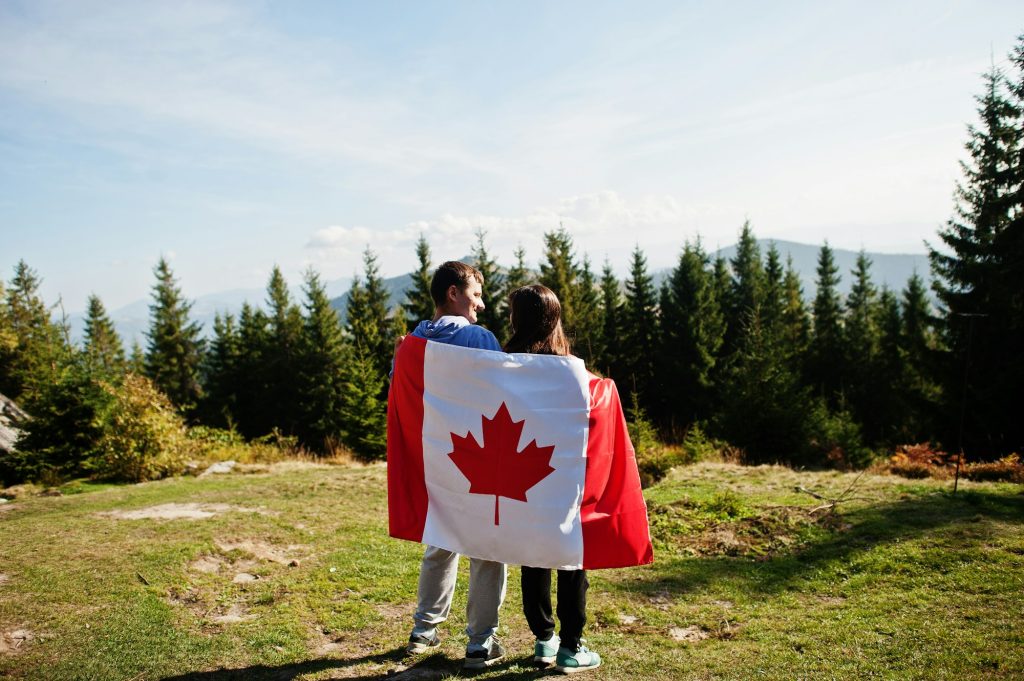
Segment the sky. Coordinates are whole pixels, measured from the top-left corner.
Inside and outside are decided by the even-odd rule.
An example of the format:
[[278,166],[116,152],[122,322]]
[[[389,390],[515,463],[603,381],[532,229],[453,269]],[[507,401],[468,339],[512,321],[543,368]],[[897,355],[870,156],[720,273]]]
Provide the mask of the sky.
[[489,250],[505,265],[520,244],[532,266],[541,259],[543,234],[562,225],[598,268],[606,259],[621,276],[636,245],[654,270],[673,265],[685,241],[699,238],[709,250],[732,244],[746,219],[758,237],[888,253],[920,253],[951,214],[967,124],[973,121],[982,72],[1002,65],[1024,27],[1024,5],[1018,2],[809,2],[387,1],[176,1],[0,0],[0,278],[8,282],[21,258],[40,274],[47,303],[60,297],[68,313],[80,311],[93,292],[112,310],[148,296],[157,259],[167,257],[187,297],[229,290],[263,288],[275,263],[295,286],[309,267],[331,281],[360,272],[363,249],[372,248],[386,277],[415,269],[415,238],[426,236],[435,262],[468,255],[477,229],[484,229]]

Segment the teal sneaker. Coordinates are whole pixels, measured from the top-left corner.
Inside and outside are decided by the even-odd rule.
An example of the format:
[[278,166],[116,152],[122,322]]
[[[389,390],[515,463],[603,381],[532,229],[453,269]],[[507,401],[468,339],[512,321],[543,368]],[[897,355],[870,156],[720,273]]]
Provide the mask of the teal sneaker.
[[601,665],[601,657],[595,652],[589,650],[581,642],[577,650],[574,651],[564,647],[559,647],[557,654],[555,670],[565,674],[570,674],[595,669]]
[[551,638],[545,641],[536,640],[535,644],[533,661],[536,663],[549,664],[555,662],[559,647],[560,640],[557,635],[552,634]]

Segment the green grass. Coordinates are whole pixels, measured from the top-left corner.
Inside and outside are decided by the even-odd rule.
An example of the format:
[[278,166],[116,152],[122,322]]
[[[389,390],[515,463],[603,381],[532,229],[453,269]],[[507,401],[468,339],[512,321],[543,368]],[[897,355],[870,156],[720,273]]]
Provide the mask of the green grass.
[[[33,637],[0,648],[0,678],[174,680],[381,678],[393,670],[399,679],[458,677],[464,641],[465,565],[441,652],[406,669],[400,654],[410,627],[421,546],[387,538],[384,467],[278,467],[269,473],[176,479],[131,486],[74,484],[64,497],[22,497],[0,508],[0,634],[26,629]],[[596,679],[1019,679],[1024,673],[1024,498],[1020,485],[967,482],[954,498],[947,483],[865,475],[835,513],[809,511],[823,503],[796,487],[836,498],[854,482],[854,474],[796,472],[782,468],[702,464],[676,469],[647,492],[656,552],[653,566],[591,573],[586,638],[606,658],[603,667],[585,676]],[[507,662],[477,678],[529,679],[544,675],[528,663],[533,644],[519,608],[518,569],[512,568],[501,633],[510,653]],[[172,503],[228,504],[237,509],[199,520],[127,520],[103,514]],[[239,571],[259,576],[255,582],[233,583]],[[200,558],[217,572],[196,569]]]

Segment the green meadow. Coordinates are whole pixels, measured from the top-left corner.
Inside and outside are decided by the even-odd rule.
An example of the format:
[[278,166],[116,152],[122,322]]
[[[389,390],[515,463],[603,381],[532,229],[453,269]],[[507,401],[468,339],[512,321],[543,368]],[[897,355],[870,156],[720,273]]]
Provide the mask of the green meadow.
[[[411,623],[421,546],[388,538],[384,466],[284,464],[247,472],[119,486],[69,483],[59,496],[22,495],[0,506],[0,678],[195,681],[221,679],[442,679],[462,676],[466,565],[439,653],[411,661],[401,655]],[[656,562],[641,568],[592,572],[586,638],[606,661],[583,679],[1007,679],[1024,677],[1024,492],[1019,484],[963,482],[954,496],[949,482],[835,472],[799,472],[780,467],[705,463],[677,468],[647,491]],[[500,635],[510,655],[476,679],[531,679],[556,673],[531,665],[532,640],[521,612],[517,569],[512,567]]]

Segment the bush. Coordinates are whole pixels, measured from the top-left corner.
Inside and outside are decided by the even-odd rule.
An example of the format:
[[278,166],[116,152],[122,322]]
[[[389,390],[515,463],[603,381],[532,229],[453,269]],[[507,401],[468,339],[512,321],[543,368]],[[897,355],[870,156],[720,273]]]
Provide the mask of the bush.
[[92,376],[82,356],[75,356],[56,369],[51,380],[40,383],[23,405],[31,417],[21,425],[23,432],[16,443],[17,451],[6,454],[0,453],[0,477],[8,484],[28,480],[43,482],[49,485],[58,485],[64,478],[82,475],[88,468],[90,459],[95,456],[99,441],[103,434],[105,413],[112,402],[110,395]]
[[875,457],[874,453],[863,444],[860,427],[847,411],[830,412],[823,401],[819,400],[812,409],[809,427],[809,442],[805,449],[804,461],[812,465],[826,465],[843,469],[863,468],[869,465]]
[[202,426],[196,426],[189,429],[187,435],[191,445],[191,456],[201,461],[214,462],[231,460],[244,464],[260,464],[275,463],[298,453],[296,438],[283,436],[276,431],[247,443],[242,435],[236,431]]
[[891,473],[913,479],[920,479],[930,477],[941,479],[949,478],[953,475],[955,468],[955,458],[940,450],[933,447],[930,442],[908,445],[901,445],[896,448],[895,452],[888,460],[887,470]]
[[99,453],[92,463],[93,472],[99,477],[135,482],[156,479],[184,472],[186,459],[194,449],[187,436],[185,425],[166,396],[159,392],[147,378],[129,373],[121,386],[104,386],[113,399],[105,430],[99,444]]
[[1024,483],[1024,465],[1017,454],[1011,454],[995,462],[987,462],[969,463],[964,466],[961,472],[962,477],[974,481],[1007,482]]

